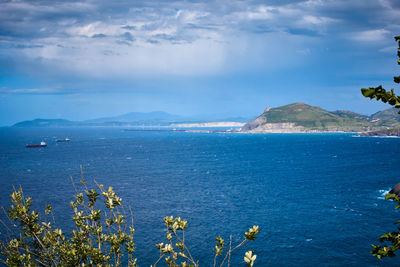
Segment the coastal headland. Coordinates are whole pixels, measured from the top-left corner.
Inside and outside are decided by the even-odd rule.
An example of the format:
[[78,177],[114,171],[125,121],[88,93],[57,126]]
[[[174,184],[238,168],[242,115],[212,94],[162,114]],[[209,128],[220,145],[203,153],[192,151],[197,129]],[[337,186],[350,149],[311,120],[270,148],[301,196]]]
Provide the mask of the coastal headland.
[[[400,116],[393,108],[381,111],[368,116],[345,110],[328,111],[316,106],[312,106],[307,104],[300,102],[273,108],[266,108],[262,114],[252,120],[248,119],[246,123],[237,120],[201,121],[196,120],[169,114],[164,112],[142,113],[131,113],[113,117],[96,119],[87,121],[71,121],[63,119],[38,119],[16,123],[13,127],[106,127],[110,126],[119,127],[127,127],[132,130],[142,127],[142,130],[154,130],[192,132],[230,132],[253,133],[307,133],[330,132],[356,132],[361,133],[360,136],[400,136],[400,131],[392,130],[400,127]],[[216,130],[211,128],[220,128]]]
[[250,133],[302,133],[325,132],[362,132],[381,131],[397,127],[400,127],[400,115],[387,110],[379,112],[370,116],[363,115],[353,112],[340,110],[331,112],[316,106],[312,106],[304,103],[295,103],[275,108],[266,108],[262,114],[253,120],[245,124],[240,131]]

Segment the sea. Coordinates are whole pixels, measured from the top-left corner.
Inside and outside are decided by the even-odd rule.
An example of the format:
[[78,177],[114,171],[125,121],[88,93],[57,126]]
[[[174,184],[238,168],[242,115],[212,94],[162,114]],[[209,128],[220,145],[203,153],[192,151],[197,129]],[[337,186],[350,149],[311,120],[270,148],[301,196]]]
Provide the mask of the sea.
[[[94,188],[96,183],[113,187],[125,205],[132,208],[135,231],[136,256],[139,266],[151,266],[160,256],[155,244],[166,241],[163,217],[172,215],[188,220],[188,228],[185,232],[186,243],[193,257],[198,260],[201,266],[212,266],[215,236],[221,236],[228,245],[231,236],[233,245],[240,243],[249,227],[259,225],[260,233],[256,240],[235,251],[231,260],[231,266],[244,266],[243,254],[251,248],[257,256],[254,266],[399,266],[400,256],[378,260],[370,254],[371,244],[379,244],[378,237],[387,232],[396,230],[395,222],[400,219],[400,214],[392,201],[384,199],[384,195],[396,184],[400,182],[400,138],[357,137],[351,133],[264,134],[162,131],[127,131],[122,128],[6,128],[0,128],[0,205],[8,209],[13,188],[22,187],[25,195],[33,198],[34,208],[43,212],[47,203],[52,205],[57,226],[68,231],[72,229],[70,201],[73,200],[74,190],[71,179],[78,184],[81,177],[81,169],[89,187]],[[33,144],[46,141],[49,146],[42,148],[26,148],[25,144]],[[70,142],[57,143],[56,139],[71,138]]]

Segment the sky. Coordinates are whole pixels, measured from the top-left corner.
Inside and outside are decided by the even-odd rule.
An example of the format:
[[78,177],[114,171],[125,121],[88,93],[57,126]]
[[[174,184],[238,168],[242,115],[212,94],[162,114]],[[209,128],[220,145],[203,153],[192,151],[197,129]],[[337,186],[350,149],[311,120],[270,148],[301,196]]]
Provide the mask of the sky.
[[248,117],[260,115],[266,107],[274,107],[295,102],[303,102],[330,110],[349,110],[369,115],[390,106],[363,98],[359,88],[382,85],[388,89],[395,87],[393,76],[398,75],[395,35],[400,35],[400,1],[396,0],[246,0],[212,1],[122,0],[118,1],[100,0],[74,1],[44,0],[0,0],[0,125],[11,125],[19,121],[40,118],[63,118],[71,120],[82,120],[133,112],[163,111],[184,116],[237,116]]

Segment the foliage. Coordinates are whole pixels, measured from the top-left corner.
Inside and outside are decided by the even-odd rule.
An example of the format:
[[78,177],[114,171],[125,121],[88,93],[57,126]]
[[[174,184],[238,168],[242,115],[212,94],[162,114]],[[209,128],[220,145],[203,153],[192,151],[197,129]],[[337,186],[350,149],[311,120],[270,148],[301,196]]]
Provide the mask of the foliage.
[[[22,189],[15,190],[11,195],[12,204],[8,212],[11,229],[3,222],[4,226],[8,229],[8,242],[0,242],[1,253],[6,258],[4,263],[11,266],[54,266],[58,265],[65,266],[108,266],[112,263],[120,267],[124,249],[128,256],[128,266],[136,266],[136,259],[132,257],[135,250],[133,238],[134,229],[132,223],[128,224],[122,202],[111,187],[104,191],[103,185],[98,185],[99,191],[95,189],[88,190],[83,179],[81,183],[84,188],[83,192],[76,191],[75,199],[69,203],[74,213],[72,218],[75,228],[69,236],[63,230],[52,225],[55,221],[51,206],[47,205],[45,212],[45,217],[42,222],[38,211],[31,210],[32,198],[25,198]],[[104,210],[96,208],[100,196],[104,203]],[[129,226],[129,232],[125,231]]]
[[[398,227],[398,231],[389,232],[379,237],[379,241],[386,244],[382,245],[372,245],[373,249],[371,252],[373,256],[375,256],[380,259],[384,257],[394,257],[397,250],[400,249],[400,227]],[[379,100],[383,102],[391,105],[398,109],[400,109],[400,96],[396,96],[394,93],[394,89],[391,89],[391,91],[387,91],[380,86],[373,88],[362,88],[361,91],[364,96],[373,99]],[[389,193],[385,197],[386,199],[390,199],[397,202],[396,209],[400,209],[400,198],[398,195]],[[399,58],[400,58],[400,36],[396,36],[394,41],[398,42],[398,50],[397,54]],[[393,78],[395,83],[400,83],[400,75]],[[397,62],[400,66],[400,59]],[[394,224],[400,224],[400,221],[399,221]],[[398,112],[400,115],[400,111]]]
[[[371,252],[373,255],[380,259],[384,257],[394,257],[395,255],[395,251],[399,249],[400,249],[400,227],[398,227],[398,231],[395,231],[387,233],[379,237],[379,241],[382,242],[388,242],[391,244],[389,245],[372,245],[373,249]],[[390,199],[398,203],[395,208],[395,209],[399,209],[400,207],[400,198],[398,195],[389,193],[385,195],[385,199]],[[394,224],[400,224],[400,221],[399,221]]]
[[[400,108],[400,96],[396,96],[393,88],[389,91],[385,90],[381,85],[377,87],[363,88],[362,87],[361,91],[364,96],[369,98],[371,99],[375,99],[378,101],[382,101],[383,103],[387,103],[395,107],[396,108]],[[397,62],[400,66],[400,36],[396,36],[394,41],[398,42],[397,57],[398,55],[399,59]],[[394,78],[394,82],[396,83],[400,83],[400,76],[395,76]],[[398,113],[400,114],[400,110]]]
[[[72,220],[75,227],[71,234],[66,234],[62,229],[55,227],[54,214],[50,205],[46,206],[43,221],[39,212],[32,210],[32,198],[24,196],[22,189],[15,190],[11,195],[12,204],[7,214],[8,223],[1,221],[6,231],[7,237],[0,242],[0,249],[3,256],[1,260],[5,264],[11,266],[118,266],[125,264],[122,260],[127,258],[127,266],[137,266],[137,259],[133,257],[135,246],[133,239],[134,230],[131,209],[129,208],[131,221],[128,223],[126,212],[122,204],[122,200],[110,186],[106,191],[102,185],[97,185],[98,189],[88,189],[83,178],[81,182],[82,192],[78,192],[74,184],[76,193],[70,205],[73,210]],[[185,243],[185,230],[188,226],[187,221],[170,216],[164,218],[167,231],[166,236],[167,241],[156,245],[160,252],[160,256],[153,266],[157,265],[162,258],[169,267],[182,266],[199,267],[199,262],[194,259]],[[249,241],[255,240],[259,232],[258,226],[254,226],[244,233],[244,239],[237,247],[231,248],[232,238],[224,258],[219,266],[229,266],[232,252]],[[225,243],[221,237],[217,237],[215,251],[214,266],[216,266],[216,258],[223,254]],[[256,257],[251,250],[245,253],[244,260],[247,266],[253,266]]]
[[[187,221],[183,220],[180,218],[175,218],[172,216],[164,218],[166,229],[166,239],[165,243],[160,243],[156,245],[159,250],[160,255],[155,264],[150,267],[155,267],[163,257],[168,267],[174,267],[178,266],[187,267],[199,267],[199,261],[194,260],[188,248],[185,243],[185,230],[188,226]],[[244,237],[243,241],[234,247],[232,247],[232,236],[230,236],[230,240],[229,247],[225,253],[223,258],[218,265],[221,267],[225,264],[230,267],[230,259],[233,251],[247,243],[249,241],[253,241],[259,233],[258,226],[254,226],[248,230],[250,231],[244,233]],[[223,255],[225,244],[224,240],[219,236],[214,239],[216,245],[214,251],[215,254],[214,259],[214,267],[217,266],[217,257]],[[253,266],[256,256],[251,254],[254,252],[248,250],[245,255],[244,260],[247,266]],[[251,257],[247,257],[248,253]]]

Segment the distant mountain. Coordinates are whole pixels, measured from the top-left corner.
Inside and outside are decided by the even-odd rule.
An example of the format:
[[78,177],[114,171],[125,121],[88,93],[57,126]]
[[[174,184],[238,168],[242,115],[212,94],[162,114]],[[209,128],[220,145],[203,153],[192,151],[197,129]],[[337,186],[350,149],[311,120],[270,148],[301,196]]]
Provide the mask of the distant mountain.
[[36,120],[24,121],[20,122],[13,125],[13,127],[66,127],[75,126],[79,123],[63,119],[34,119]]
[[217,119],[213,118],[209,119],[201,118],[192,118],[176,115],[161,111],[156,111],[152,112],[133,112],[117,116],[100,118],[82,121],[72,121],[61,119],[38,119],[16,123],[13,127],[57,127],[100,126],[118,126],[122,127],[137,126],[167,126],[178,123],[199,123],[222,122],[247,122],[249,119],[241,117],[221,118]]
[[378,130],[387,128],[387,124],[390,124],[392,128],[400,124],[390,119],[384,119],[373,122],[369,117],[349,111],[338,111],[330,112],[318,107],[308,105],[304,103],[295,103],[275,108],[267,108],[260,116],[246,124],[241,130],[245,132],[306,132],[329,131],[361,131]]
[[162,111],[156,111],[152,112],[132,112],[125,114],[117,116],[111,117],[107,117],[90,120],[87,120],[84,122],[89,123],[94,123],[115,122],[147,122],[151,121],[156,122],[163,122],[180,121],[184,120],[184,117],[177,115],[170,114]]

